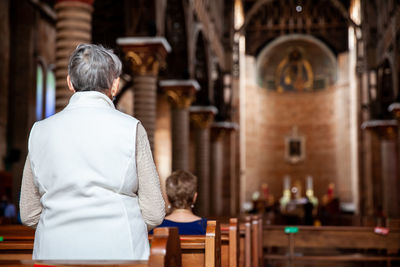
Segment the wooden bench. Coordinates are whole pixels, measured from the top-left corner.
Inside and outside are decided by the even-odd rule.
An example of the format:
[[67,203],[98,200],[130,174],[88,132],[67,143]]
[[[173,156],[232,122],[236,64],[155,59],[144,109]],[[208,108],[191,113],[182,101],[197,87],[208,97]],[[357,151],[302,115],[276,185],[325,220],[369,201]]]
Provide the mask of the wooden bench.
[[239,224],[237,218],[230,218],[228,223],[222,223],[221,226],[221,267],[239,267],[239,255],[240,257],[239,250],[240,243],[239,236]]
[[242,267],[251,267],[251,217],[249,216],[245,216],[242,221],[239,225],[240,241],[240,247],[239,266]]
[[249,267],[253,266],[257,267],[262,266],[262,253],[261,230],[262,223],[261,216],[247,216],[249,215],[241,217],[239,224],[238,219],[234,218],[220,217],[216,218],[223,223],[221,223],[221,237],[222,241],[221,248],[221,257],[222,259],[221,266],[232,266]]
[[32,241],[34,240],[35,230],[29,227],[21,225],[0,225],[0,240],[7,241],[24,241],[22,240],[28,241]]
[[[296,261],[376,261],[387,262],[389,267],[391,261],[398,261],[400,258],[397,253],[400,248],[400,229],[391,229],[388,235],[375,234],[374,227],[347,227],[323,226],[319,227],[305,226],[301,226],[297,227],[298,233],[285,234],[285,226],[264,226],[263,231],[263,245],[265,253],[263,257],[267,260],[284,260],[289,262]],[[271,248],[283,248],[286,250],[284,254],[281,253],[277,254],[270,253]],[[315,251],[321,250],[317,253],[304,253],[310,250]],[[348,249],[352,253],[343,253]],[[332,250],[337,250],[337,253],[332,253]],[[371,253],[372,250],[381,253]],[[392,251],[397,254],[391,256]],[[368,250],[368,254],[364,252]],[[301,249],[302,253],[299,253]]]
[[[207,234],[204,236],[181,236],[180,238],[182,249],[182,258],[183,266],[188,266],[193,267],[195,263],[197,266],[218,267],[221,265],[221,240],[220,225],[215,221],[208,221],[207,226]],[[0,260],[10,260],[14,259],[23,260],[28,260],[32,258],[34,234],[34,230],[24,226],[17,226],[3,227],[0,227],[0,236],[3,236],[4,241],[0,243]],[[151,241],[153,237],[149,236]]]
[[[207,222],[206,235],[181,235],[180,237],[182,258],[182,266],[187,267],[198,267],[202,266],[209,267],[221,267],[221,231],[219,222],[212,220]],[[149,234],[150,241],[153,237]]]
[[[0,266],[78,266],[121,266],[144,267],[155,267],[159,266],[172,267],[176,266],[181,267],[181,253],[180,242],[177,228],[160,228],[155,230],[151,245],[149,261],[89,261],[85,260],[79,261],[38,261],[23,259],[3,260],[5,259],[0,260]],[[20,246],[10,246],[10,248],[17,250],[21,248]],[[14,241],[10,241],[10,243],[4,242],[4,244],[8,244],[17,243]],[[27,243],[27,241],[22,241],[22,243]]]
[[253,267],[262,267],[264,266],[263,261],[263,245],[262,241],[263,235],[263,226],[262,215],[256,215],[252,216],[252,259]]

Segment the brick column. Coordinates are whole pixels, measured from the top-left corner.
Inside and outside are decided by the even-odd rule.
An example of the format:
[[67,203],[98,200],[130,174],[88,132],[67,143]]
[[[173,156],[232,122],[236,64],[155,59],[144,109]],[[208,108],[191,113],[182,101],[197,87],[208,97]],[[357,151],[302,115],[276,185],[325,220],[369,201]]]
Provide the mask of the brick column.
[[200,216],[208,216],[210,213],[210,127],[214,119],[215,114],[217,113],[217,109],[212,106],[192,106],[190,109],[190,115],[195,127],[196,164],[196,174],[198,178],[198,198],[196,208]]
[[167,54],[172,49],[164,37],[129,37],[127,38],[117,38],[117,44],[121,46],[125,54],[126,59],[131,63],[131,68],[134,74],[133,82],[135,94],[134,101],[134,116],[141,121],[147,132],[151,148],[154,152],[154,136],[156,120],[157,83],[159,69],[160,65],[164,65]]
[[189,170],[189,107],[195,98],[196,90],[197,92],[200,88],[199,84],[194,80],[165,80],[160,82],[160,86],[165,92],[171,104],[172,116],[171,124],[172,132],[172,170]]
[[225,164],[230,162],[232,157],[226,158],[224,156],[224,150],[229,148],[224,148],[224,139],[230,137],[230,132],[236,128],[236,124],[229,122],[214,122],[211,127],[211,182],[211,192],[213,207],[212,214],[218,216],[229,215],[229,209],[224,210],[224,195],[224,191],[227,191],[231,193],[231,188],[227,187],[224,183],[224,167],[228,165],[229,176],[227,177],[231,178],[230,168],[230,164]]
[[380,142],[381,174],[383,203],[382,204],[385,214],[390,218],[396,218],[400,217],[400,208],[398,204],[400,200],[399,194],[400,192],[400,183],[398,180],[398,167],[397,138],[397,132],[398,130],[397,121],[393,120],[376,120],[363,123],[362,127],[365,129],[371,130],[378,135]]
[[56,67],[55,71],[56,79],[56,111],[62,110],[67,104],[72,93],[72,92],[68,90],[66,79],[68,72],[68,62],[71,54],[80,43],[91,43],[91,24],[93,8],[92,5],[95,0],[57,0],[55,7],[57,16],[56,29]]

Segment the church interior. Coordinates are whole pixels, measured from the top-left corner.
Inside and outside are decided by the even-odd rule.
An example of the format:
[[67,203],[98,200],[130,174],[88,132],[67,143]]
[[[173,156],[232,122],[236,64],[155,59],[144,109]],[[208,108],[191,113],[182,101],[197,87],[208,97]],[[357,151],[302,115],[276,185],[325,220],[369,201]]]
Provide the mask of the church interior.
[[[256,216],[261,225],[258,239],[261,245],[258,258],[237,258],[237,266],[400,266],[400,103],[400,1],[396,0],[0,0],[0,193],[1,199],[0,238],[2,234],[1,225],[18,224],[18,206],[22,174],[28,150],[28,137],[33,124],[53,115],[64,108],[72,94],[67,88],[68,59],[79,43],[95,43],[114,50],[124,64],[118,93],[114,101],[117,109],[140,120],[147,132],[154,159],[163,189],[167,177],[175,170],[187,170],[198,177],[198,198],[194,209],[196,214],[209,218],[239,218],[239,222]],[[13,205],[16,213],[9,218],[4,211],[5,205]]]

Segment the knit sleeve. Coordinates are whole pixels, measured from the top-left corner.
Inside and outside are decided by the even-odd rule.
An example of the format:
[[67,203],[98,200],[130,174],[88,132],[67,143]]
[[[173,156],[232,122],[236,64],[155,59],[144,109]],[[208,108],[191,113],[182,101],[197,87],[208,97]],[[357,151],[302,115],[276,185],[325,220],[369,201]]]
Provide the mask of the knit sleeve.
[[42,206],[40,202],[40,195],[38,189],[34,183],[33,174],[31,167],[30,159],[28,154],[24,167],[22,181],[21,186],[20,209],[20,214],[22,223],[26,225],[31,227],[36,228],[42,211]]
[[162,196],[159,177],[153,159],[151,150],[146,132],[143,126],[139,123],[137,127],[136,158],[138,182],[139,182],[138,194],[139,204],[143,218],[147,226],[148,230],[150,230],[159,225],[163,221],[165,214],[165,204]]

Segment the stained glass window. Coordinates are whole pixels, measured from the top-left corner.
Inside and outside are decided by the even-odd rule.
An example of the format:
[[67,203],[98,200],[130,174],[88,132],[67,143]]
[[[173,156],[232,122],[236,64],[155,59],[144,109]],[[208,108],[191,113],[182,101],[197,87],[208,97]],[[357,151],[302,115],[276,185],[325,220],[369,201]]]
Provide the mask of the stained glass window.
[[37,69],[36,86],[36,120],[41,120],[43,117],[43,89],[44,91],[43,84],[44,81],[43,76],[43,69],[41,65],[37,65]]
[[56,98],[55,92],[56,88],[55,77],[54,71],[50,69],[49,68],[47,72],[46,83],[46,89],[45,116],[46,118],[54,114],[55,112],[55,96]]

